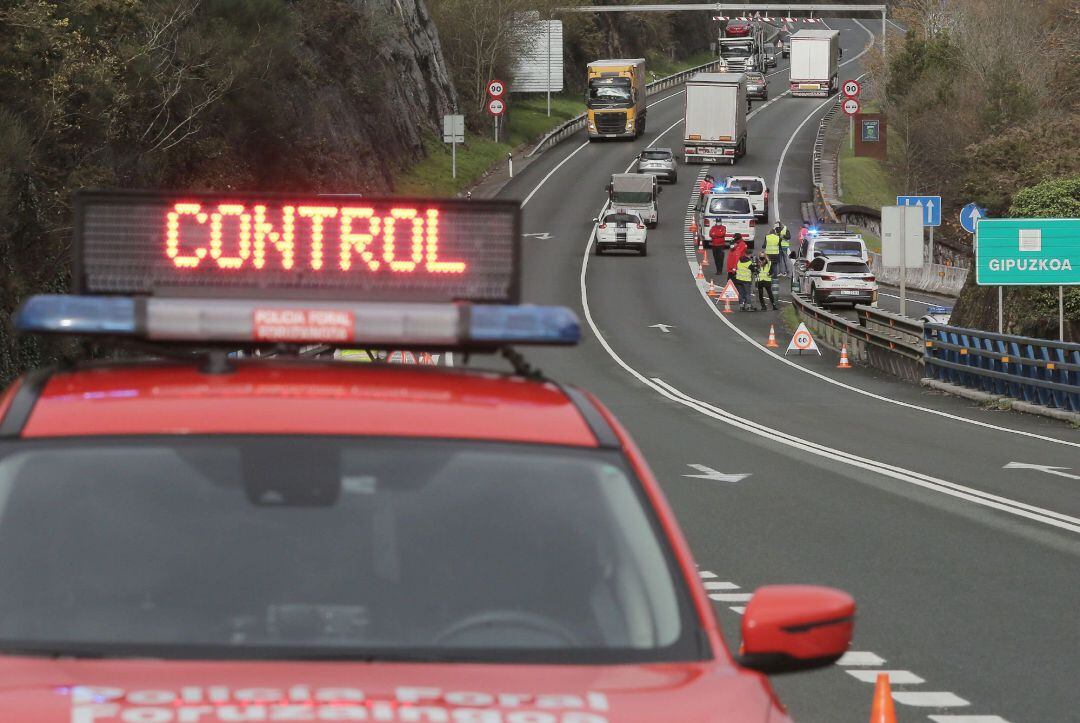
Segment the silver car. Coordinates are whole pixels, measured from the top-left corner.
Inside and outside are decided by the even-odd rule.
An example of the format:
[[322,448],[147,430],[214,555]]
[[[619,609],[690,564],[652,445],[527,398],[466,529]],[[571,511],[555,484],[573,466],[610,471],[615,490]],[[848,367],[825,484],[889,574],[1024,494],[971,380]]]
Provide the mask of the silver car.
[[760,72],[749,72],[746,74],[747,86],[747,97],[763,100],[768,100],[768,87],[766,78],[764,74]]
[[668,148],[651,148],[642,151],[637,158],[637,172],[659,176],[671,183],[677,183],[677,162],[674,152]]

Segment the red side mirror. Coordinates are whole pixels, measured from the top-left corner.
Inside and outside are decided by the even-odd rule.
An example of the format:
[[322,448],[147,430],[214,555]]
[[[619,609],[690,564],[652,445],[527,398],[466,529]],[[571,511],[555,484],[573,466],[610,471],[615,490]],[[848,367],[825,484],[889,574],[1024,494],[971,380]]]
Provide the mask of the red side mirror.
[[845,592],[826,587],[795,585],[766,586],[757,590],[747,605],[742,622],[743,643],[738,659],[741,665],[767,673],[780,673],[811,669],[832,664],[848,649],[853,631],[856,606],[853,598]]

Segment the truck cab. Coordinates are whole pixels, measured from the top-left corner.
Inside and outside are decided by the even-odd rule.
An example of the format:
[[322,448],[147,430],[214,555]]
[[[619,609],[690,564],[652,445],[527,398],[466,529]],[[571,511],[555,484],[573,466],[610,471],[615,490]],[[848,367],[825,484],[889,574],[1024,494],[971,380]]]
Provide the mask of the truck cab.
[[651,228],[655,228],[658,223],[658,195],[662,190],[655,175],[634,173],[612,174],[611,180],[605,189],[608,193],[611,206],[636,213],[644,220],[645,224]]
[[646,62],[644,58],[599,60],[588,64],[588,87],[586,93],[587,132],[590,141],[602,138],[635,138],[644,133],[646,122],[646,83],[645,76]]

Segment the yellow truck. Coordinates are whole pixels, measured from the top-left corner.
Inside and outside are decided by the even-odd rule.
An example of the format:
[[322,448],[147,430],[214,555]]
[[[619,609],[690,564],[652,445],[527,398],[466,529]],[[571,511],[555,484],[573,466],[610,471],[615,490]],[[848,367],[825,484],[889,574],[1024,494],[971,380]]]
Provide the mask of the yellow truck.
[[631,59],[614,59],[594,61],[588,64],[588,89],[586,95],[588,137],[590,141],[601,138],[636,138],[645,131],[646,119],[646,95],[645,58]]

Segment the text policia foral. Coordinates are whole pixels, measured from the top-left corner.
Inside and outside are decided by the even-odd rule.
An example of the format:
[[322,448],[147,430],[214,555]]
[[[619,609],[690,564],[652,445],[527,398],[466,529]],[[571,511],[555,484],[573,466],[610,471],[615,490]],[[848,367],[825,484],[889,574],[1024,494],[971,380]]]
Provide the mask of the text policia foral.
[[348,687],[314,687],[307,685],[293,685],[286,688],[232,688],[218,685],[127,691],[121,688],[98,686],[77,686],[67,690],[72,702],[72,723],[122,722],[127,723],[213,723],[229,721],[364,721],[432,723],[607,723],[608,699],[603,693],[566,694],[494,693],[470,691],[446,691],[430,687],[398,687],[391,693],[369,698],[362,690]]
[[202,203],[175,203],[167,212],[165,220],[165,253],[177,268],[195,269],[205,264],[225,270],[249,268],[261,269],[271,264],[288,271],[300,264],[317,273],[325,267],[349,271],[358,256],[362,267],[375,273],[381,269],[406,274],[417,272],[460,274],[466,271],[465,262],[439,260],[439,210],[395,207],[380,215],[373,206],[340,206],[284,205],[276,223],[268,219],[267,206],[258,204],[249,208],[242,204],[224,203],[204,209]]

